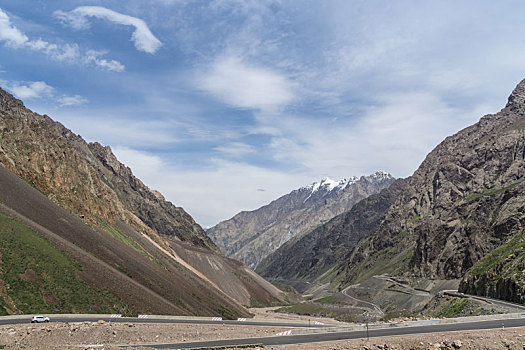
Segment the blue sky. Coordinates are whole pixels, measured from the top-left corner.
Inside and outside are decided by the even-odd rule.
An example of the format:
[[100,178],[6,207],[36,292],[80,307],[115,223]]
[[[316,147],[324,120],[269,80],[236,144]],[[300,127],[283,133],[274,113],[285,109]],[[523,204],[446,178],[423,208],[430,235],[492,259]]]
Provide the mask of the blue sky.
[[0,85],[23,100],[27,107],[58,120],[87,140],[110,145],[119,159],[150,187],[161,191],[172,203],[185,208],[201,225],[208,227],[243,210],[252,210],[294,189],[325,177],[338,179],[369,174],[381,168],[398,178],[408,176],[443,138],[478,120],[482,115],[500,110],[514,86],[525,77],[525,3],[521,1],[265,1],[237,0],[205,1],[163,0],[89,1],[0,0]]

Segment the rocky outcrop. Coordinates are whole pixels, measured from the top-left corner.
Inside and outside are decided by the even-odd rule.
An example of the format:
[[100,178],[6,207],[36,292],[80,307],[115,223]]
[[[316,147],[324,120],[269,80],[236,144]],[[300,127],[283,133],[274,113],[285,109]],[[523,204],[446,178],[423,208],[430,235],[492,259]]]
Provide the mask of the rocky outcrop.
[[299,239],[293,239],[287,242],[274,252],[266,257],[258,266],[257,272],[266,278],[288,281],[312,282],[330,269],[349,258],[355,246],[360,240],[373,234],[385,216],[387,211],[394,202],[406,183],[407,179],[398,179],[387,188],[383,189],[380,193],[371,195],[355,204],[350,210],[335,217],[325,224],[319,226]]
[[254,211],[239,213],[229,220],[224,221],[208,230],[207,233],[226,255],[239,260],[253,268],[263,259],[293,237],[300,237],[315,227],[328,221],[337,215],[348,210],[356,203],[372,194],[377,193],[392,183],[395,179],[389,174],[381,171],[369,176],[336,182],[329,179],[303,187],[273,201],[269,204]]
[[499,113],[485,116],[477,123],[447,138],[430,153],[413,175],[402,193],[391,208],[374,236],[360,243],[344,269],[347,281],[355,280],[367,273],[393,272],[435,278],[461,278],[476,262],[524,228],[525,222],[525,106],[525,79],[513,91],[506,106]]
[[497,248],[477,262],[467,273],[461,282],[459,287],[459,291],[464,293],[497,298],[518,303],[525,303],[525,279],[522,272],[525,271],[525,242],[522,231],[514,235],[508,242]]
[[217,248],[203,230],[184,209],[175,206],[170,202],[166,201],[159,192],[151,190],[132,174],[131,169],[119,162],[108,146],[104,147],[96,142],[88,145],[89,149],[92,153],[100,162],[105,168],[97,168],[101,176],[115,192],[126,208],[138,216],[139,219],[154,230],[165,235],[172,235],[184,242],[189,242],[196,246],[205,247],[218,252]]
[[[180,240],[217,250],[215,246],[202,229],[185,211],[158,197],[152,191],[133,175],[130,169],[119,162],[109,147],[103,147],[97,143],[88,144],[78,135],[47,116],[40,116],[24,108],[22,102],[11,97],[4,91],[0,91],[2,117],[0,121],[2,136],[0,143],[0,163],[30,182],[56,202],[85,217],[94,224],[99,224],[94,215],[113,223],[116,217],[140,230],[144,224],[158,233],[175,236]],[[139,220],[128,214],[135,213]]]

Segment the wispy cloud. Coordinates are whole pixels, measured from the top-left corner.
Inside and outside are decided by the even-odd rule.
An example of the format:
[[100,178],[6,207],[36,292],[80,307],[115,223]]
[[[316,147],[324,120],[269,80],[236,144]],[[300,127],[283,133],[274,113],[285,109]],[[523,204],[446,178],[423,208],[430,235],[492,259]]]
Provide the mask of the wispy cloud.
[[60,106],[70,106],[79,105],[83,104],[87,102],[87,99],[79,95],[69,96],[65,96],[65,95],[58,98],[57,101],[58,102]]
[[71,96],[63,94],[57,96],[56,89],[43,81],[27,82],[11,82],[0,80],[0,83],[17,97],[24,100],[37,99],[41,99],[43,98],[56,101],[59,106],[73,106],[83,104],[87,102],[87,99],[79,95],[75,95]]
[[259,127],[264,131],[269,124],[281,132],[273,135],[268,151],[279,162],[291,164],[293,168],[300,169],[306,174],[339,178],[369,173],[380,169],[391,172],[395,176],[408,176],[420,163],[426,154],[445,137],[476,121],[483,114],[496,110],[494,106],[480,105],[474,110],[466,110],[458,106],[451,105],[438,96],[425,92],[405,92],[380,95],[376,104],[365,109],[359,117],[349,118],[334,118],[330,120],[306,119],[296,116],[290,116],[268,120],[263,118],[259,119]]
[[239,157],[256,152],[256,148],[252,146],[244,143],[238,142],[232,142],[214,148],[214,151],[215,150],[226,155],[235,157]]
[[38,81],[36,82],[30,82],[25,85],[19,83],[15,83],[7,87],[19,98],[24,99],[47,97],[52,96],[54,92],[54,88],[42,81]]
[[28,42],[28,37],[11,24],[9,16],[5,12],[0,9],[0,41],[4,41],[8,45],[16,47],[22,46]]
[[162,46],[161,41],[156,38],[150,30],[147,24],[141,19],[120,13],[103,7],[95,6],[80,6],[69,12],[60,11],[55,11],[55,16],[65,24],[76,29],[85,29],[89,28],[89,23],[86,19],[86,17],[93,17],[109,21],[115,23],[128,26],[133,26],[135,29],[131,38],[137,50],[153,54]]
[[28,36],[22,32],[12,24],[8,15],[0,8],[0,42],[4,41],[7,46],[17,49],[25,48],[43,53],[53,59],[62,62],[75,62],[88,65],[94,65],[100,68],[111,71],[120,72],[126,68],[120,62],[113,60],[107,60],[100,57],[106,53],[89,50],[83,54],[77,44],[59,44],[51,43],[40,38],[31,41]]
[[106,54],[105,52],[90,50],[86,52],[84,59],[85,62],[94,64],[98,67],[111,71],[117,72],[121,72],[125,70],[125,66],[119,62],[115,60],[107,60],[100,57]]
[[285,75],[281,74],[274,70],[257,65],[251,65],[242,61],[240,58],[232,56],[226,56],[219,58],[213,62],[208,70],[199,77],[197,83],[200,88],[210,93],[215,97],[235,107],[265,110],[270,110],[287,105],[295,98],[292,82],[287,79]]

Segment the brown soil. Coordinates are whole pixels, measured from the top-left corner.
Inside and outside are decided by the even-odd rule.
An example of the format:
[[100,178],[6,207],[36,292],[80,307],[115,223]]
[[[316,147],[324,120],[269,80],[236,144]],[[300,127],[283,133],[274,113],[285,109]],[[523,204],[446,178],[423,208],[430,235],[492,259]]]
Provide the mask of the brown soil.
[[282,307],[278,306],[276,307],[254,308],[250,308],[249,311],[254,315],[253,318],[257,320],[261,320],[268,319],[274,320],[309,321],[313,322],[317,321],[327,325],[331,324],[335,325],[339,325],[344,323],[331,318],[321,317],[316,317],[293,314],[278,313],[274,311]]

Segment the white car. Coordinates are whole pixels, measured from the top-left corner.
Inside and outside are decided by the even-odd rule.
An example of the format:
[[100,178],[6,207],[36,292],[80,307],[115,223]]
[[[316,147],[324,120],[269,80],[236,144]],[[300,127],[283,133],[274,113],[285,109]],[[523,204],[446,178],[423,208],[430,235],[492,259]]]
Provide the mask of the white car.
[[40,315],[36,315],[38,316],[33,316],[31,320],[31,323],[37,323],[48,322],[50,321],[49,317],[44,316]]

